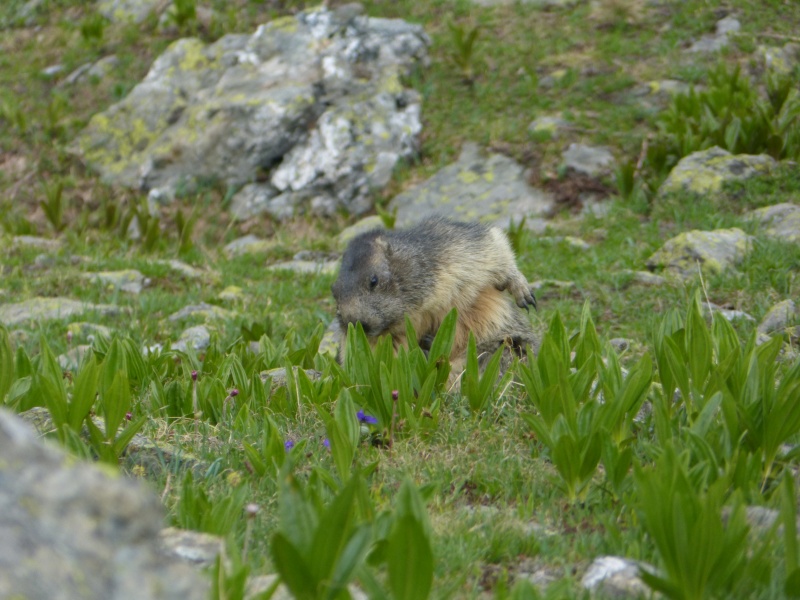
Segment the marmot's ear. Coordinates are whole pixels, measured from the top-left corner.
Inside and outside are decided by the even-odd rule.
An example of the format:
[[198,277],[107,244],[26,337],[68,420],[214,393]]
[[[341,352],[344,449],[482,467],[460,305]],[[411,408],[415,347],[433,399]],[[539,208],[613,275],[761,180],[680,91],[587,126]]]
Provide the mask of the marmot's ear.
[[386,239],[378,236],[375,240],[377,247],[380,248],[386,257],[390,257],[393,252],[392,247]]

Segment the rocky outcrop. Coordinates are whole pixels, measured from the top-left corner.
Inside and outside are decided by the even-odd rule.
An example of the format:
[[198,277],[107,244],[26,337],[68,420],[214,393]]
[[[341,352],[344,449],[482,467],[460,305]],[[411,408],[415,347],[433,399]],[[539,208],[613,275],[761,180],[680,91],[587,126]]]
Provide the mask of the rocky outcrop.
[[288,217],[300,208],[322,215],[342,209],[361,214],[371,207],[369,191],[386,185],[397,161],[415,154],[420,127],[420,95],[402,86],[399,78],[426,57],[429,41],[421,27],[398,20],[361,17],[359,5],[346,5],[333,10],[321,8],[268,22],[251,35],[228,34],[209,46],[194,38],[177,40],[155,61],[145,79],[123,100],[93,118],[77,140],[76,150],[107,182],[149,191],[152,199],[171,198],[178,188],[189,189],[201,182],[220,181],[232,187],[253,184],[246,189],[247,198],[232,202],[245,216],[264,209],[278,219]]
[[106,315],[117,315],[123,310],[115,305],[95,304],[64,298],[35,297],[18,303],[0,304],[0,323],[10,327],[34,320],[38,321],[70,318],[90,312],[95,312]]
[[752,211],[748,214],[748,218],[757,222],[760,226],[764,234],[771,237],[789,242],[796,243],[800,242],[800,206],[789,203],[782,203],[766,207]]

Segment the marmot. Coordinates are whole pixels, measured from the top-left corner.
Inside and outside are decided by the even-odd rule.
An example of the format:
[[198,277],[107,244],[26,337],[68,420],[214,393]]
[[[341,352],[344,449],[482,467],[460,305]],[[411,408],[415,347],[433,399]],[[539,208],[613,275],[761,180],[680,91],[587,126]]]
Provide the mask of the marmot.
[[502,230],[481,224],[458,222],[435,216],[405,230],[388,231],[379,229],[358,235],[349,244],[343,256],[339,275],[332,287],[340,328],[340,358],[349,323],[360,322],[369,339],[388,334],[392,336],[395,346],[404,345],[406,336],[405,315],[409,317],[423,348],[430,343],[444,318],[454,307],[458,309],[458,321],[450,359],[459,364],[465,359],[470,330],[475,336],[478,353],[493,352],[502,344],[509,345],[521,356],[529,344],[538,351],[538,341],[525,314],[515,307],[510,296],[503,291],[508,290],[520,308],[536,307],[536,300],[527,280],[518,269],[510,243]]

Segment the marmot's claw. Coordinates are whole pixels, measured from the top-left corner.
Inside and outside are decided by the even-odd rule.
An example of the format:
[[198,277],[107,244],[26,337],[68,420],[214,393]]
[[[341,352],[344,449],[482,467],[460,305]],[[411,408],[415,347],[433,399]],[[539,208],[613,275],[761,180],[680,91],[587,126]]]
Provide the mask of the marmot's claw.
[[531,305],[535,310],[537,307],[537,303],[532,289],[526,287],[525,290],[517,299],[517,305],[521,308],[528,310]]

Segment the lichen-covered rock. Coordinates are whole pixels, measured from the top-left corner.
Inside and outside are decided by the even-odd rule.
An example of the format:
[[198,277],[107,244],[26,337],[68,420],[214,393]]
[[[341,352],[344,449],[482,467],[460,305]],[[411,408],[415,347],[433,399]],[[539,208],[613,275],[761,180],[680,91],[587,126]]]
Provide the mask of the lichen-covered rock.
[[103,304],[98,305],[66,298],[56,297],[36,297],[20,302],[0,305],[0,323],[10,326],[18,325],[27,321],[35,320],[39,321],[46,320],[64,319],[80,315],[89,312],[95,312],[105,315],[115,315],[120,313],[122,309],[118,306]]
[[177,321],[188,318],[201,318],[205,320],[228,320],[234,318],[237,314],[233,311],[227,310],[218,306],[202,302],[198,304],[186,306],[168,317],[169,321]]
[[285,261],[273,264],[268,266],[266,270],[273,271],[290,271],[301,274],[326,274],[324,275],[334,274],[338,268],[338,261],[324,260],[325,261],[305,260],[295,260]]
[[800,44],[794,43],[788,43],[781,47],[777,47],[761,45],[756,49],[756,56],[767,72],[779,75],[786,76],[790,75],[797,66],[800,65]]
[[542,115],[531,122],[528,127],[528,132],[535,136],[545,135],[553,139],[557,139],[563,131],[569,129],[572,125],[570,122],[557,115]]
[[168,555],[196,567],[213,567],[217,557],[224,552],[224,540],[218,536],[206,533],[181,529],[173,527],[166,527],[159,532],[159,537],[162,550]]
[[363,233],[377,229],[386,229],[383,221],[379,216],[373,215],[362,219],[341,231],[337,238],[337,246],[340,250],[344,250],[352,239]]
[[734,155],[723,149],[715,146],[706,150],[698,151],[690,154],[680,160],[670,173],[659,189],[660,194],[675,192],[690,192],[698,194],[705,194],[719,192],[724,182],[747,179],[753,176],[766,173],[776,165],[775,160],[767,155]]
[[38,441],[28,425],[6,411],[0,410],[0,540],[0,597],[39,598],[62,600],[77,598],[105,600],[199,599],[208,597],[209,584],[192,568],[164,554],[160,549],[159,534],[163,521],[163,510],[156,495],[135,481],[111,474],[91,464],[79,462]]
[[259,238],[253,234],[249,234],[236,239],[229,243],[224,247],[224,251],[229,258],[240,256],[246,254],[250,254],[267,251],[273,244],[269,241]]
[[245,197],[236,204],[246,213],[265,208],[276,218],[286,218],[297,208],[327,215],[343,208],[357,214],[370,208],[369,192],[386,184],[397,161],[415,154],[420,127],[420,95],[403,87],[399,79],[427,55],[429,41],[421,27],[401,21],[360,16],[352,4],[331,11],[324,7],[268,22],[251,35],[229,34],[209,46],[194,38],[177,40],[156,60],[145,78],[126,98],[93,118],[77,140],[76,151],[109,182],[149,191],[152,196],[171,198],[179,186],[189,189],[199,181],[220,180],[233,187],[269,180],[247,194],[258,194],[259,203]]
[[761,225],[763,233],[771,237],[794,243],[800,243],[800,206],[789,203],[781,203],[779,204],[770,206],[754,210],[748,214],[748,218],[756,221]]
[[508,157],[496,154],[483,157],[475,144],[467,143],[463,147],[458,161],[442,169],[426,181],[405,191],[394,198],[389,205],[390,210],[397,210],[396,223],[397,227],[405,227],[432,215],[441,214],[464,220],[477,220],[494,223],[507,223],[511,219],[520,222],[523,217],[545,215],[552,207],[553,202],[549,195],[530,186],[525,179],[523,167]]
[[698,273],[698,265],[706,274],[719,273],[741,261],[751,250],[753,238],[737,228],[702,231],[695,230],[682,233],[667,241],[662,248],[655,252],[647,261],[647,267],[652,270],[663,268],[681,277],[690,277]]

